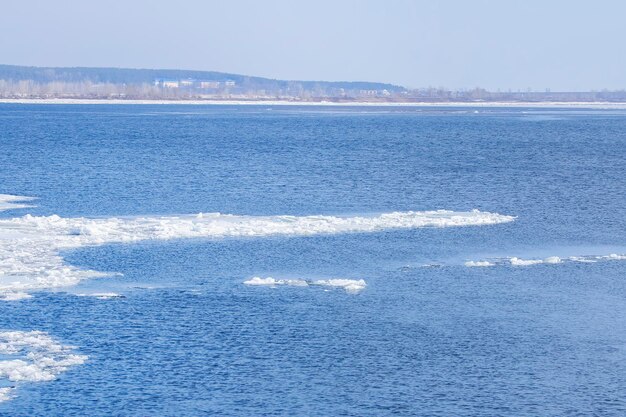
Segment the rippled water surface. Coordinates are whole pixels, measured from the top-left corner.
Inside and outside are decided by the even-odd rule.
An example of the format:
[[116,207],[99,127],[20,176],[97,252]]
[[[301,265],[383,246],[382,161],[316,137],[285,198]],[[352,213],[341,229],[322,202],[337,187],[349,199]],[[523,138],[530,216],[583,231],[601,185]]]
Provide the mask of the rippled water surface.
[[[172,216],[212,212],[251,216],[372,216],[399,211],[448,210],[467,213],[473,209],[517,217],[511,222],[468,227],[386,228],[370,232],[153,240],[70,249],[62,253],[65,263],[79,268],[120,274],[86,280],[75,286],[30,292],[33,298],[0,302],[0,331],[41,331],[89,359],[66,369],[52,381],[13,381],[3,376],[0,354],[0,388],[11,387],[12,398],[0,402],[0,414],[10,416],[143,415],[437,415],[446,416],[595,415],[620,416],[626,414],[626,215],[626,111],[549,109],[462,109],[145,105],[32,105],[0,104],[0,194],[32,196],[35,207],[0,212],[1,219],[32,215],[107,219],[116,216]],[[335,286],[313,284],[331,279],[364,280],[367,286],[354,292]],[[295,280],[306,285],[245,285],[253,277]],[[85,296],[116,293],[116,297]]]

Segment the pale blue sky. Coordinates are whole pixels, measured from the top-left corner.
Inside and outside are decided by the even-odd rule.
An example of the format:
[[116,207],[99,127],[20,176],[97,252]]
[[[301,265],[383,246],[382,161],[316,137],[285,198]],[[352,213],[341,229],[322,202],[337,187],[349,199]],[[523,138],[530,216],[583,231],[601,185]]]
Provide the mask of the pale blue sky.
[[408,0],[365,1],[345,0],[286,1],[282,0],[177,1],[141,0],[3,0],[0,15],[0,63],[45,66],[88,66],[201,69],[248,74],[284,79],[361,80],[391,82],[411,87],[444,86],[450,88],[468,88],[556,90],[626,89],[626,0],[527,0],[523,1],[451,0],[432,1]]

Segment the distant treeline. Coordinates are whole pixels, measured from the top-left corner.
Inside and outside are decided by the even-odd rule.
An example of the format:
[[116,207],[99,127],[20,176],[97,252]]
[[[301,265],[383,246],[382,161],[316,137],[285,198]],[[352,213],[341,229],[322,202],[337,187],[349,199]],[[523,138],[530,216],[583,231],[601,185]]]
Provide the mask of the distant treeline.
[[441,88],[428,88],[412,90],[406,95],[413,101],[436,102],[453,102],[457,101],[466,102],[473,102],[480,101],[493,102],[497,101],[502,102],[596,102],[603,101],[610,102],[626,102],[626,90],[608,91],[610,90],[579,92],[563,92],[541,91],[488,91],[484,89],[478,88],[470,90],[449,90]]
[[407,89],[401,86],[386,83],[364,82],[286,81],[227,73],[206,71],[141,69],[103,68],[64,68],[0,65],[0,98],[61,98],[126,99],[185,99],[296,100],[369,101],[392,102],[438,102],[515,101],[521,102],[560,101],[566,102],[583,101],[599,101],[626,102],[626,91],[557,92],[545,91],[540,92],[526,91],[489,91],[479,88],[468,90],[450,90],[442,88]]
[[246,98],[276,98],[289,97],[306,99],[316,97],[336,97],[389,96],[401,94],[407,91],[404,87],[385,83],[361,82],[288,81],[209,71],[136,69],[104,68],[55,68],[0,65],[0,96],[5,98],[16,97],[39,97],[44,98],[57,97],[153,99],[164,98],[227,98],[231,97]]

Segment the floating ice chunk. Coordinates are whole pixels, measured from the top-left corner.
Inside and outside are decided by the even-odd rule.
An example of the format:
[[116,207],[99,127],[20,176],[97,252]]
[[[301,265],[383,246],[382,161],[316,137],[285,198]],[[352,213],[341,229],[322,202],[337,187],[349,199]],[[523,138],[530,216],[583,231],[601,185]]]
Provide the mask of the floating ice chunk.
[[264,285],[278,285],[279,283],[277,280],[271,277],[264,278],[258,277],[254,277],[249,280],[245,281],[244,280],[244,284],[249,285],[253,285],[257,286]]
[[570,261],[584,263],[597,263],[597,260],[591,259],[588,257],[576,256],[572,256],[568,258]]
[[367,284],[363,279],[358,280],[348,279],[333,279],[310,281],[299,279],[277,279],[270,277],[264,278],[258,277],[254,277],[244,282],[245,285],[260,286],[274,286],[283,285],[305,287],[310,285],[313,286],[321,286],[342,288],[347,292],[352,293],[356,293],[364,289]]
[[561,258],[557,256],[553,256],[540,260],[524,260],[516,257],[510,258],[511,265],[518,266],[527,266],[541,264],[558,264],[562,262]]
[[503,265],[509,264],[513,266],[528,266],[542,264],[554,265],[557,264],[566,264],[571,262],[586,263],[596,263],[601,261],[618,260],[626,260],[626,255],[614,254],[609,255],[587,256],[570,256],[566,258],[562,258],[558,256],[552,256],[542,259],[522,259],[517,257],[499,258],[495,258],[491,261],[469,261],[464,263],[465,266],[472,267]]
[[3,301],[18,301],[20,300],[32,298],[32,295],[29,294],[24,292],[16,291],[7,291],[5,292],[0,292],[0,300]]
[[34,200],[34,198],[30,197],[18,196],[12,195],[0,194],[0,211],[16,209],[34,207],[31,205],[20,203],[22,202]]
[[[0,380],[4,379],[13,382],[33,382],[50,381],[56,379],[58,375],[66,371],[71,367],[82,364],[87,360],[87,356],[75,354],[73,346],[65,346],[58,343],[45,333],[38,331],[2,331],[0,335],[0,354],[3,358],[0,362]],[[0,392],[0,401],[6,400],[11,397],[12,389],[3,388]]]
[[487,261],[468,261],[464,263],[465,266],[470,267],[487,267],[494,266],[495,264],[491,262]]
[[84,297],[94,297],[98,299],[104,300],[116,298],[124,298],[124,296],[120,294],[112,292],[108,292],[106,293],[86,293],[76,294],[77,296]]
[[612,254],[608,254],[610,255],[600,257],[601,259],[614,260],[626,260],[626,255],[622,255],[614,253]]
[[540,260],[525,260],[515,257],[511,257],[510,260],[511,265],[516,266],[526,266],[540,264],[544,261]]
[[11,387],[2,387],[4,388],[0,388],[0,403],[6,401],[10,400],[12,398],[12,394],[13,388]]
[[249,280],[243,282],[247,285],[260,286],[274,286],[278,285],[299,286],[308,286],[308,282],[304,280],[294,279],[275,279],[271,277],[264,278],[258,277],[254,277]]
[[561,258],[557,256],[550,256],[552,257],[545,258],[543,261],[543,263],[550,264],[557,264],[562,262]]
[[314,285],[326,286],[331,287],[338,287],[343,288],[346,292],[353,293],[357,293],[363,290],[367,286],[366,282],[362,279],[358,280],[346,279],[329,279],[327,280],[319,280],[312,283]]

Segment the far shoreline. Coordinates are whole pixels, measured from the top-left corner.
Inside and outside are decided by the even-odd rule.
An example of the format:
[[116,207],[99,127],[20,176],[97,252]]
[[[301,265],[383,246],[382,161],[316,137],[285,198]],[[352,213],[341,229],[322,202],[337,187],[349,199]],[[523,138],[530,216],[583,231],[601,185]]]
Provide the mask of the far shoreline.
[[352,102],[316,101],[261,100],[163,100],[159,99],[151,100],[123,99],[0,99],[0,104],[20,104],[73,105],[163,105],[199,105],[213,106],[220,105],[243,106],[316,106],[339,107],[431,107],[435,108],[458,107],[481,108],[554,108],[587,109],[606,109],[621,110],[626,109],[626,102],[554,102],[550,101],[538,102],[520,102],[490,101],[462,102],[374,102],[356,101]]

